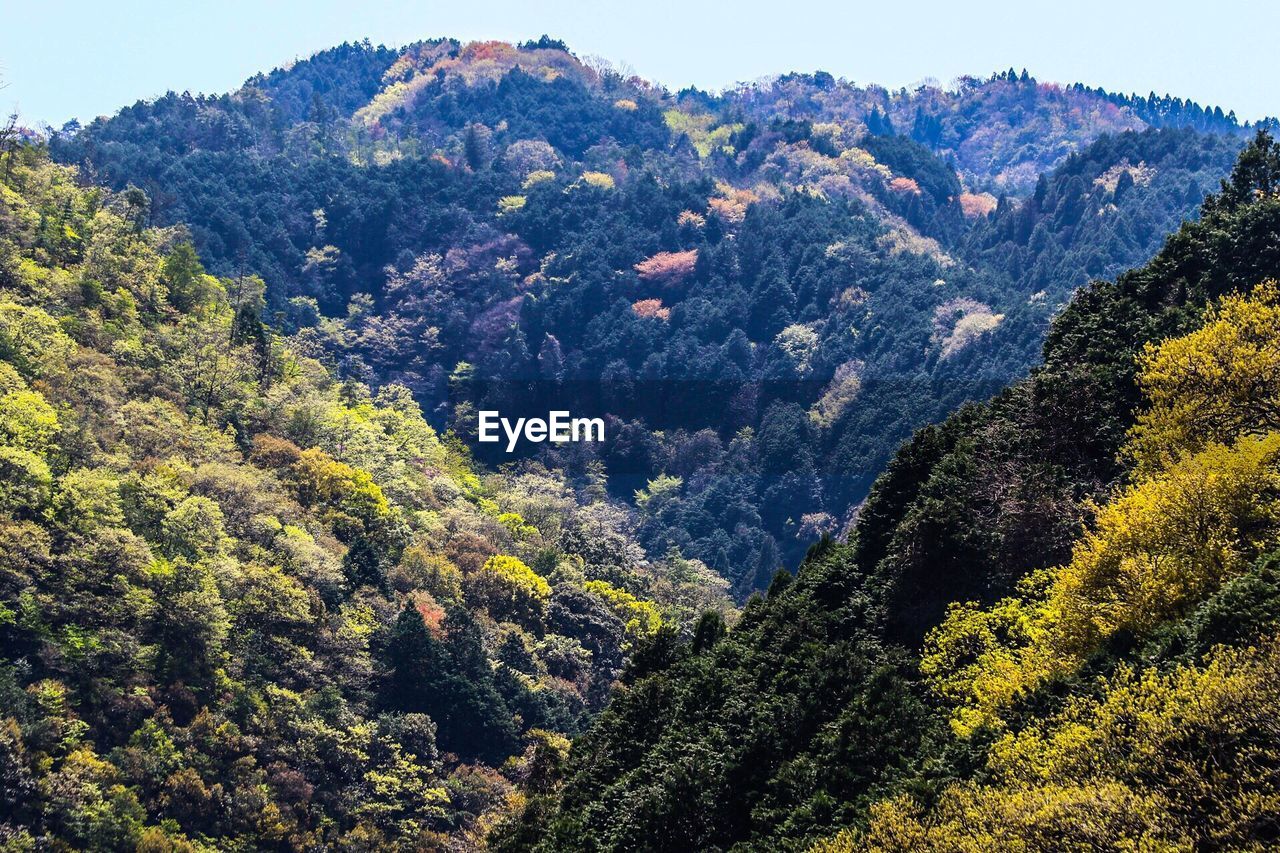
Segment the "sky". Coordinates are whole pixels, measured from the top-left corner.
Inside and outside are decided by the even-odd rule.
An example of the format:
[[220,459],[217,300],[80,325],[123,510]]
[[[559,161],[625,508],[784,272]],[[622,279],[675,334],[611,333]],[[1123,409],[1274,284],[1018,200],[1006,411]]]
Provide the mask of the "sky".
[[546,33],[566,41],[578,56],[601,56],[676,90],[691,85],[714,90],[778,73],[823,70],[852,81],[897,87],[1024,67],[1041,81],[1081,82],[1121,92],[1168,93],[1235,111],[1243,120],[1280,115],[1280,53],[1275,44],[1280,25],[1280,3],[1262,0],[1132,2],[1085,0],[1070,3],[880,0],[793,0],[722,2],[655,0],[628,3],[455,0],[227,0],[194,2],[146,0],[0,0],[0,86],[0,109],[17,109],[26,123],[59,126],[73,117],[85,121],[168,90],[215,93],[233,90],[250,76],[350,39],[398,46],[426,37],[523,40]]

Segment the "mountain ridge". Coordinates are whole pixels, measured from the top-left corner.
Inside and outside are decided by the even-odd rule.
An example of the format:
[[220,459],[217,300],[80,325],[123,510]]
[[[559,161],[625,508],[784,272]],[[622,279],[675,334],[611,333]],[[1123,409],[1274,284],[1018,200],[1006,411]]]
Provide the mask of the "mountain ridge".
[[[827,74],[790,74],[716,94],[657,88],[545,37],[529,43],[426,41],[395,50],[346,43],[213,98],[170,94],[51,136],[7,139],[0,168],[0,847],[172,850],[851,850],[1264,848],[1276,841],[1280,502],[1280,148],[1267,132],[1179,99],[1122,97],[1007,71],[946,90],[861,88]],[[608,441],[504,452],[474,439],[478,411],[540,416],[563,408],[604,419]]]
[[[840,530],[899,440],[968,399],[980,399],[1029,368],[1048,320],[1076,287],[1144,260],[1227,171],[1244,131],[1224,117],[1226,135],[1171,128],[1092,138],[1094,130],[1140,126],[1125,109],[1079,87],[1055,88],[1006,72],[958,93],[864,90],[822,75],[794,75],[717,97],[690,90],[673,95],[606,67],[585,65],[551,38],[523,45],[439,39],[395,51],[349,44],[256,78],[235,94],[203,99],[170,95],[49,140],[54,155],[115,187],[143,188],[150,221],[188,223],[201,256],[217,274],[263,274],[269,317],[340,374],[409,386],[436,426],[471,436],[475,409],[524,406],[541,415],[575,383],[597,384],[607,405],[611,388],[639,388],[603,453],[616,497],[651,494],[650,483],[681,483],[649,506],[645,546],[655,558],[676,547],[732,578],[740,595],[767,584],[777,564],[795,565],[814,536]],[[1055,161],[1063,145],[1073,149],[1018,200],[968,188],[939,145],[976,158],[1001,149],[1001,163]],[[692,379],[720,383],[733,420],[712,425],[690,410],[658,438],[664,384]],[[797,459],[778,441],[750,441],[752,464],[745,472],[723,462],[739,428],[764,436],[769,425],[798,434],[805,452]],[[1169,122],[1201,121],[1206,111],[1175,100],[1163,109]],[[1027,146],[1018,135],[1036,138],[1046,121],[1060,127],[1052,140]],[[584,461],[552,461],[584,475]]]

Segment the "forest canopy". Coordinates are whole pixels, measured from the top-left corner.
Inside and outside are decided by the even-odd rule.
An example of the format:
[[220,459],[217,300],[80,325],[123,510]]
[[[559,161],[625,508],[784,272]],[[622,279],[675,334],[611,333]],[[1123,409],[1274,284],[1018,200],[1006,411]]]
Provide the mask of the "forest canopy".
[[262,276],[265,320],[343,379],[408,388],[436,430],[453,429],[487,465],[510,461],[504,452],[474,442],[476,410],[537,417],[557,408],[613,419],[597,453],[542,453],[542,461],[583,484],[596,463],[604,466],[611,497],[627,502],[677,478],[681,485],[644,509],[637,539],[651,560],[676,550],[726,577],[738,601],[767,586],[778,567],[793,569],[821,535],[844,536],[875,477],[913,431],[1020,378],[1034,364],[1048,323],[1077,287],[1146,261],[1229,169],[1247,130],[1232,116],[1175,98],[1122,98],[1081,86],[1057,87],[1014,72],[910,91],[855,85],[827,74],[791,74],[714,95],[692,89],[673,93],[600,62],[581,60],[551,38],[518,44],[426,40],[397,50],[349,43],[252,79],[225,96],[165,95],[51,136],[52,154],[129,196],[135,221],[188,227],[200,259],[218,276]]
[[[798,72],[719,92],[669,91],[545,36],[517,44],[430,39],[395,49],[348,43],[255,77],[226,95],[164,94],[84,125],[0,139],[0,850],[707,850],[1264,849],[1277,843],[1276,636],[1280,626],[1280,150],[1265,130],[1189,101],[1042,83],[1023,70],[899,91]],[[544,416],[553,409],[602,418],[608,440],[507,453],[475,438],[477,412]]]

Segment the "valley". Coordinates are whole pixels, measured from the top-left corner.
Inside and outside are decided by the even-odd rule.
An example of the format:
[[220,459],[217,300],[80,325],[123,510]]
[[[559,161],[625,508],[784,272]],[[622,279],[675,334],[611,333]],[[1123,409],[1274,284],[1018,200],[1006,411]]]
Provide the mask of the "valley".
[[82,125],[9,129],[0,143],[0,850],[237,850],[760,851],[1264,849],[1276,843],[1280,513],[1280,150],[1264,122],[1168,95],[1130,96],[1010,71],[893,91],[820,72],[783,74],[717,92],[667,89],[546,36],[522,43],[435,38],[394,48],[349,42],[254,76],[225,95],[162,94]]

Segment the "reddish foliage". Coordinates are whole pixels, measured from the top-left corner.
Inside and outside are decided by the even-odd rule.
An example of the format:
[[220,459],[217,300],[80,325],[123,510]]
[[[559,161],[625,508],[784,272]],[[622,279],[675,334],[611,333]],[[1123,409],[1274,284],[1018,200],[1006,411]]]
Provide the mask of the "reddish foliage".
[[958,198],[965,218],[974,218],[988,215],[996,209],[997,201],[995,197],[989,193],[962,193]]
[[680,252],[660,252],[634,266],[642,280],[669,285],[678,284],[692,274],[696,265],[698,254],[697,248]]
[[919,186],[915,180],[905,177],[894,177],[889,184],[889,188],[895,192],[910,193],[916,195],[920,195],[921,191]]
[[414,606],[421,616],[425,625],[432,634],[440,637],[444,635],[443,625],[446,615],[446,611],[431,594],[424,591],[416,591],[411,597]]
[[632,307],[633,311],[638,317],[645,318],[656,318],[664,321],[669,320],[671,312],[670,308],[664,307],[660,299],[644,299],[633,303]]
[[477,61],[506,59],[516,52],[510,44],[499,41],[478,41],[467,44],[460,53],[460,60],[473,62]]

